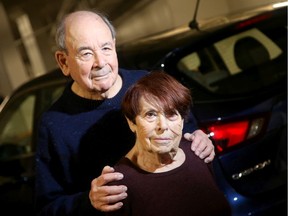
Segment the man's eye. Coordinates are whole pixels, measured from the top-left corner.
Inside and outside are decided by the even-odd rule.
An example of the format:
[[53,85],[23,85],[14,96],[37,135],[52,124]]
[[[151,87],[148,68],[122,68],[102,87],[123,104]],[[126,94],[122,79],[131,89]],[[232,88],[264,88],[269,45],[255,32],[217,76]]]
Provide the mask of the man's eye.
[[89,60],[93,57],[93,53],[91,52],[82,52],[84,53],[80,53],[80,55],[79,55],[82,60]]
[[86,55],[86,57],[91,56],[93,56],[93,53],[90,52],[86,52],[81,55],[85,57]]
[[103,50],[112,50],[111,47],[110,47],[106,46],[108,47],[103,47]]
[[111,47],[107,46],[102,48],[102,52],[105,54],[109,54],[113,51]]

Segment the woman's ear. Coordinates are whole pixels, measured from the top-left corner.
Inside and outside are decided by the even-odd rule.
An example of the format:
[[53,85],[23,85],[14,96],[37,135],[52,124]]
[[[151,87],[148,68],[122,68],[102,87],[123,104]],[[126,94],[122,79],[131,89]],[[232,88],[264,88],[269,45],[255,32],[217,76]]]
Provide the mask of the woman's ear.
[[69,76],[70,75],[69,68],[67,62],[67,54],[63,51],[56,51],[55,54],[55,58],[58,64],[58,65],[62,71],[62,72],[65,76]]
[[126,117],[126,119],[128,123],[130,129],[134,134],[136,131],[136,124],[135,124],[130,120]]

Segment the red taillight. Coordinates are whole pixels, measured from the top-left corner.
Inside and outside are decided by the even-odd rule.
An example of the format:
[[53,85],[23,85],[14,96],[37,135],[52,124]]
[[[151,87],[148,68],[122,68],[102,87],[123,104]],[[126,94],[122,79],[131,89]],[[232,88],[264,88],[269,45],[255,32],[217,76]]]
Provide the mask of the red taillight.
[[208,131],[215,145],[216,149],[216,151],[220,153],[245,141],[258,135],[262,132],[263,128],[265,122],[263,117],[251,119],[244,120],[224,123],[222,122],[218,122],[205,127],[206,129],[204,130]]
[[240,29],[254,24],[262,21],[265,20],[269,19],[271,16],[271,14],[262,14],[264,15],[260,15],[244,21],[236,25],[236,29]]
[[[225,142],[225,147],[228,148],[237,144],[244,141],[247,133],[249,123],[247,122],[249,121],[241,121],[243,122],[230,123],[221,125],[217,125],[209,127],[208,130],[214,134],[213,137],[216,143],[220,141],[221,141],[221,143]],[[216,144],[217,149],[221,151],[223,150],[221,146],[217,146]]]

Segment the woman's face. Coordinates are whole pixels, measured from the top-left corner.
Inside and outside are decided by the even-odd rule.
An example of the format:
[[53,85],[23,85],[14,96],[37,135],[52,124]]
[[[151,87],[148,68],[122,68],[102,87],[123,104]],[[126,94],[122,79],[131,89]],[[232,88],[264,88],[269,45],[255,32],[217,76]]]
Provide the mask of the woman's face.
[[155,106],[154,106],[142,97],[140,101],[141,113],[137,115],[135,120],[135,124],[129,123],[131,130],[135,132],[136,136],[136,145],[140,145],[143,150],[160,154],[165,154],[178,149],[179,145],[182,135],[183,123],[184,121],[180,114],[176,111],[172,114],[166,114],[161,110]]

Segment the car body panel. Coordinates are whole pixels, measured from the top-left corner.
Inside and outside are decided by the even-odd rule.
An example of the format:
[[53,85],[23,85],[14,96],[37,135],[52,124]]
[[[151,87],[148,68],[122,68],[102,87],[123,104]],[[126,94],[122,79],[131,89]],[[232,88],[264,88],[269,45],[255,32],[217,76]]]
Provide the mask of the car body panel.
[[[270,5],[212,19],[198,23],[199,29],[190,29],[188,25],[173,30],[120,45],[118,49],[119,65],[126,68],[157,69],[163,69],[176,78],[191,89],[193,101],[192,110],[198,121],[199,127],[209,134],[210,127],[242,121],[249,122],[250,127],[255,134],[245,133],[245,139],[234,145],[229,146],[225,140],[218,145],[215,135],[211,138],[216,148],[216,156],[213,162],[215,178],[220,188],[225,194],[232,208],[233,216],[252,215],[259,216],[270,215],[285,216],[287,212],[287,20],[282,18],[287,16],[287,8],[276,10]],[[61,93],[68,80],[59,69],[52,72],[28,82],[15,90],[11,96],[5,98],[0,107],[0,201],[1,209],[6,211],[11,215],[26,214],[33,215],[34,166],[34,156],[36,145],[37,125],[42,112],[49,107]],[[245,37],[250,37],[259,41],[268,51],[268,63],[263,60],[257,63],[257,67],[251,66],[244,69],[240,68],[241,63],[234,59],[227,61],[227,56],[233,58],[233,51],[225,52],[225,47]],[[202,66],[199,75],[189,74],[197,66]],[[223,151],[217,151],[221,144],[225,147]],[[264,51],[257,51],[258,55],[264,55]],[[249,38],[247,43],[254,44]],[[282,25],[286,28],[276,28]],[[262,77],[260,71],[265,71]],[[247,79],[251,74],[253,79]],[[277,38],[276,42],[270,38]],[[263,28],[268,31],[263,33]]]
[[33,215],[33,205],[34,199],[33,197],[35,172],[34,171],[34,158],[36,143],[37,125],[41,113],[50,106],[55,99],[59,96],[64,87],[67,80],[63,75],[59,69],[34,79],[24,84],[14,91],[10,96],[6,97],[0,107],[0,195],[1,210],[12,215],[21,215],[19,214]]
[[[122,56],[120,64],[133,68],[161,69],[167,72],[191,89],[193,101],[192,110],[198,121],[200,128],[210,134],[216,147],[216,157],[213,162],[217,182],[231,204],[233,215],[273,215],[287,215],[287,58],[287,7],[274,10],[271,4],[242,14],[216,18],[209,23],[199,24],[199,29],[189,29],[188,26],[176,29],[136,41],[128,46],[122,45],[119,52]],[[219,143],[209,129],[220,125],[231,125],[238,122],[246,122],[250,130],[243,134],[244,139],[236,144],[230,145],[225,139]]]

